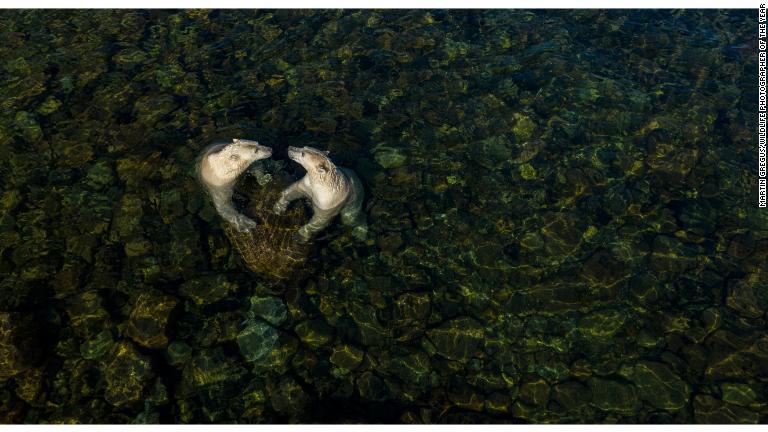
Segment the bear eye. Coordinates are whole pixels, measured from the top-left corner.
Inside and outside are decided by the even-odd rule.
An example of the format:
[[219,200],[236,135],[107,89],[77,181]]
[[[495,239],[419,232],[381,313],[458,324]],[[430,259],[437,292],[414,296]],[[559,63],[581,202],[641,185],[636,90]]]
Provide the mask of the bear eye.
[[230,160],[236,161],[240,159],[240,156],[237,154],[233,154],[230,156]]

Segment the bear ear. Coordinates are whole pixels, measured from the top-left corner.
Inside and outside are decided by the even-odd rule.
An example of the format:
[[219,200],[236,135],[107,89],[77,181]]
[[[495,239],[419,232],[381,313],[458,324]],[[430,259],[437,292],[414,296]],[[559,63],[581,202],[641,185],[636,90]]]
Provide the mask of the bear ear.
[[329,150],[325,150],[324,153],[325,155],[329,155],[330,153],[330,151]]
[[326,164],[328,163],[323,162],[318,165],[317,169],[319,173],[325,173],[329,171],[329,166]]

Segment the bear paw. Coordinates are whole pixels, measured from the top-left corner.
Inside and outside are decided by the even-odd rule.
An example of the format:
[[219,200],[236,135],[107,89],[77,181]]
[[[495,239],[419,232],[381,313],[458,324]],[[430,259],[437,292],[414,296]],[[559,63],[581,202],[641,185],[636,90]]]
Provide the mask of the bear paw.
[[292,238],[295,242],[300,244],[304,244],[308,243],[311,239],[311,236],[310,236],[305,232],[301,229],[298,230],[298,231],[293,234]]
[[239,232],[245,232],[249,231],[253,229],[257,226],[256,222],[244,215],[241,214],[235,217],[234,225]]
[[281,215],[287,208],[287,204],[282,203],[278,200],[273,207],[273,213],[277,215]]
[[367,225],[361,225],[354,227],[352,231],[352,236],[356,239],[360,241],[365,241],[367,238],[368,229]]

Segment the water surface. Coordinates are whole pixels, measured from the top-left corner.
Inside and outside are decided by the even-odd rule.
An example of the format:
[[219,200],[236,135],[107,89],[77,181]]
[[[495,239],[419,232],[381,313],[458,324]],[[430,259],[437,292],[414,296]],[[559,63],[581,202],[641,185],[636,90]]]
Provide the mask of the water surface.
[[[749,11],[436,11],[8,11],[0,11],[0,275],[0,420],[7,423],[251,422],[538,423],[754,423],[768,420],[768,316],[768,213],[756,209],[756,14]],[[212,140],[252,138],[275,149],[275,159],[286,161],[287,145],[329,149],[334,161],[357,172],[366,186],[369,239],[361,243],[337,222],[317,240],[306,279],[274,285],[248,270],[225,234],[221,221],[194,176],[194,158]],[[246,206],[252,177],[238,186],[238,204]],[[301,170],[288,160],[284,168],[300,176]]]

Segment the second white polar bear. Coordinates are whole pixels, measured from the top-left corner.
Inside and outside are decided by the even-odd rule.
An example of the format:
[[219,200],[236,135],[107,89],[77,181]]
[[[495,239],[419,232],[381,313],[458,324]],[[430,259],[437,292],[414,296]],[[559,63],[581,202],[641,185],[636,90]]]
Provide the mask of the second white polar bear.
[[299,229],[297,233],[297,241],[307,242],[318,232],[327,226],[337,214],[341,213],[342,223],[353,227],[353,235],[360,240],[365,239],[367,234],[367,225],[365,215],[362,210],[364,192],[361,182],[351,169],[337,167],[328,157],[328,152],[321,151],[311,147],[289,147],[288,152],[289,158],[300,164],[306,169],[307,173],[304,177],[284,190],[274,207],[275,213],[279,214],[285,211],[291,201],[300,198],[307,198],[312,202],[313,215],[310,221]]

